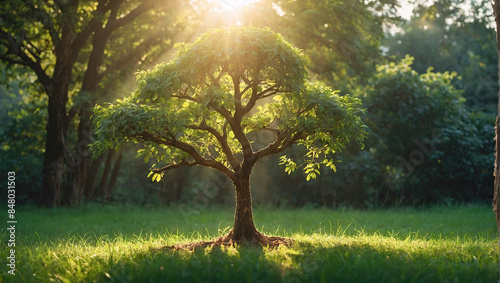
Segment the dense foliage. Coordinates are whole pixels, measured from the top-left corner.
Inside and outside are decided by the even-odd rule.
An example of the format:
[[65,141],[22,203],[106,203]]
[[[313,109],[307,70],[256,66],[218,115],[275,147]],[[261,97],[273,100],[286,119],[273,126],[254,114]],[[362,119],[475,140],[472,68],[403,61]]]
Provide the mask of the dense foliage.
[[[460,201],[486,199],[491,195],[490,190],[493,155],[489,154],[492,146],[492,121],[487,119],[480,114],[467,111],[462,93],[450,84],[456,74],[444,73],[433,73],[430,68],[425,74],[419,74],[411,68],[413,58],[408,57],[397,64],[393,63],[379,66],[378,71],[366,87],[359,88],[358,93],[362,98],[368,113],[364,120],[369,130],[366,152],[352,152],[352,156],[344,156],[349,169],[344,171],[345,177],[340,180],[335,180],[335,187],[347,192],[354,186],[356,191],[363,191],[372,202],[387,205],[399,204],[412,205],[426,203],[441,203],[445,201]],[[351,172],[356,172],[357,178],[353,179]],[[344,186],[344,181],[349,184],[349,188]]]
[[[340,151],[348,141],[360,141],[364,136],[363,125],[359,117],[361,113],[359,100],[340,95],[326,87],[308,83],[305,69],[306,57],[276,34],[268,29],[260,29],[234,27],[226,29],[214,30],[199,37],[193,44],[181,45],[175,58],[152,69],[138,74],[138,89],[116,104],[95,108],[94,117],[98,141],[94,144],[96,151],[112,148],[117,148],[127,141],[144,144],[144,149],[139,150],[139,155],[144,155],[146,161],[153,158],[167,165],[164,169],[198,165],[214,168],[231,178],[266,155],[279,153],[295,143],[303,145],[308,151],[302,159],[308,180],[319,174],[321,165],[336,169],[330,154]],[[258,135],[264,132],[271,133],[275,136],[270,143],[263,147],[253,146],[250,136]],[[294,160],[284,157],[281,163],[285,165],[287,172],[292,172],[298,166]],[[153,179],[159,181],[164,170],[153,170]]]
[[[40,197],[41,179],[41,171],[43,156],[43,148],[45,137],[44,123],[46,120],[46,99],[41,95],[29,95],[40,91],[36,84],[29,84],[30,77],[26,74],[26,70],[22,68],[10,69],[3,68],[4,75],[9,75],[10,79],[4,76],[5,83],[0,86],[0,105],[2,105],[0,112],[0,118],[2,121],[0,128],[0,161],[0,172],[5,175],[10,171],[23,172],[16,176],[17,190],[17,194],[19,202],[35,202]],[[0,197],[6,197],[7,190],[1,190]],[[29,164],[28,168],[25,164]]]
[[[297,146],[282,152],[288,156],[280,161],[279,156],[268,156],[257,163],[252,178],[254,198],[260,203],[300,205],[308,204],[368,206],[482,200],[491,200],[493,145],[492,130],[496,111],[497,59],[490,1],[416,1],[411,20],[398,22],[397,28],[383,30],[385,23],[394,22],[394,1],[274,1],[260,0],[234,14],[232,20],[242,25],[268,26],[300,49],[312,61],[307,70],[312,80],[343,90],[339,93],[328,90],[331,95],[342,99],[342,93],[352,93],[361,99],[367,111],[363,119],[370,128],[366,150],[360,151],[349,146],[337,163],[337,175],[314,166],[307,172],[315,174],[318,169],[322,177],[306,181],[303,170],[289,175],[276,165],[282,162],[292,165],[289,160],[300,162],[307,152]],[[3,45],[0,49],[3,61],[0,73],[0,116],[4,122],[0,126],[0,171],[20,171],[18,201],[41,202],[41,169],[47,133],[48,111],[48,96],[44,97],[43,82],[30,70],[19,66],[10,44],[18,42],[21,50],[38,56],[43,70],[49,75],[53,74],[56,62],[55,49],[50,46],[65,26],[74,30],[74,36],[90,23],[93,29],[102,30],[109,16],[122,17],[139,7],[143,13],[108,36],[101,32],[91,33],[83,45],[72,69],[66,106],[68,129],[65,137],[63,185],[63,202],[69,204],[79,199],[144,203],[159,202],[166,203],[179,202],[204,206],[214,203],[230,203],[234,201],[231,182],[219,174],[203,168],[183,168],[176,172],[165,172],[161,182],[141,181],[155,163],[157,169],[166,164],[156,162],[146,150],[141,152],[148,162],[136,159],[137,145],[105,152],[90,163],[85,145],[92,139],[84,132],[91,130],[89,118],[93,104],[112,100],[133,89],[132,75],[138,68],[145,69],[171,57],[173,43],[191,38],[193,34],[226,24],[224,15],[212,9],[211,2],[196,0],[181,6],[140,6],[138,1],[124,1],[117,14],[117,6],[79,2],[78,9],[60,13],[59,6],[40,1],[3,1],[1,14]],[[249,138],[255,148],[264,148],[274,137],[273,131],[248,131]],[[88,190],[82,197],[71,188],[78,187],[78,170],[88,170]],[[103,59],[98,65],[88,65],[90,57]],[[221,160],[225,157],[210,148],[205,150]],[[436,87],[432,95],[425,95],[423,89]],[[75,17],[76,12],[81,20],[67,26]],[[415,58],[411,65],[405,58],[407,54]],[[104,49],[92,47],[101,45],[108,38]],[[174,155],[175,161],[182,160],[182,155]],[[214,93],[216,101],[225,101]],[[58,72],[66,77],[71,72]],[[95,81],[89,74],[98,75]],[[389,68],[396,75],[388,75]],[[374,68],[381,63],[386,67]]]

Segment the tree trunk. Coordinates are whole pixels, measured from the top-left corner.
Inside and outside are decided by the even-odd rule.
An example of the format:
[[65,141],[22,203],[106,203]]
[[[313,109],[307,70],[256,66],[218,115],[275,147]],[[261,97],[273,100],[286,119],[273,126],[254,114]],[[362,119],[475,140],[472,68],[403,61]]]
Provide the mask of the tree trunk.
[[66,111],[64,103],[56,98],[49,98],[49,105],[47,129],[47,134],[42,173],[42,199],[43,205],[49,207],[60,206],[63,188],[63,178],[65,149],[65,132],[64,127]]
[[[70,25],[62,25],[61,37],[60,41],[54,48],[56,58],[53,75],[50,82],[42,83],[48,95],[48,112],[47,133],[42,174],[42,204],[49,207],[54,207],[61,206],[64,193],[63,178],[65,159],[65,155],[67,150],[66,139],[69,117],[66,108],[73,67],[77,58],[73,56],[71,47],[73,35],[73,31]],[[73,6],[69,9],[76,11],[77,7]]]
[[112,150],[108,150],[108,152],[107,156],[103,173],[101,179],[98,192],[97,195],[101,198],[106,198],[106,192],[108,181],[110,171],[111,173],[112,161],[116,151]]
[[47,133],[42,173],[42,205],[49,207],[54,207],[61,206],[64,186],[63,185],[63,176],[65,160],[66,145],[67,119],[66,104],[68,99],[67,90],[69,83],[69,78],[64,79],[54,83],[57,87],[49,91],[48,108],[48,121],[46,127]]
[[[497,97],[499,97],[498,106],[497,117],[495,125],[495,156],[494,179],[494,190],[493,209],[495,213],[497,223],[497,227],[499,236],[500,236],[500,203],[499,199],[500,189],[500,161],[498,156],[500,149],[499,139],[500,135],[500,89]],[[495,16],[496,25],[497,49],[497,53],[499,54],[498,61],[499,87],[500,85],[500,22],[500,11],[499,0],[496,0],[492,3]],[[500,254],[500,237],[499,239],[499,256]],[[500,260],[499,262],[499,279],[500,277]]]
[[95,198],[95,185],[97,178],[100,166],[104,158],[105,154],[101,154],[94,160],[93,160],[91,165],[88,171],[87,178],[85,181],[84,196],[86,201],[89,201]]
[[115,187],[122,161],[124,148],[122,147],[119,152],[114,164],[110,179],[106,189],[106,193],[105,198],[108,201],[111,197],[113,193],[114,187]]
[[91,162],[90,153],[88,147],[92,140],[91,132],[92,128],[91,120],[92,110],[96,103],[96,99],[91,97],[97,92],[100,80],[99,75],[99,70],[103,63],[103,57],[105,52],[105,48],[111,32],[100,29],[93,34],[91,43],[92,49],[87,64],[87,68],[83,76],[80,94],[86,100],[80,107],[79,115],[80,119],[77,130],[78,140],[76,148],[76,155],[79,161],[76,165],[75,170],[74,179],[72,183],[74,192],[77,192],[73,197],[77,199],[76,202],[79,203],[86,188],[86,183]]
[[72,164],[68,164],[74,172],[72,175],[72,182],[71,182],[73,194],[71,200],[70,200],[72,204],[80,204],[84,195],[88,176],[87,175],[92,163],[90,159],[91,155],[88,146],[92,140],[90,122],[91,109],[92,107],[90,103],[84,103],[82,106],[83,110],[80,111],[80,119],[77,130],[78,141],[75,149],[74,156],[76,161]]
[[250,184],[250,173],[240,175],[238,179],[234,183],[236,190],[236,205],[234,223],[232,231],[227,236],[231,241],[239,244],[246,243],[262,243],[262,234],[256,230],[253,220],[252,203]]

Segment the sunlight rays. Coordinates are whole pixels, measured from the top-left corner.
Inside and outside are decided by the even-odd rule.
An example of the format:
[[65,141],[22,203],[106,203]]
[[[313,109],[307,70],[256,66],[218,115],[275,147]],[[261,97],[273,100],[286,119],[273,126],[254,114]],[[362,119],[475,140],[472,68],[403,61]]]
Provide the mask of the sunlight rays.
[[222,23],[224,25],[231,25],[235,24],[237,25],[241,25],[241,20],[242,14],[248,6],[261,0],[208,0],[208,3],[213,6],[212,11],[214,12],[213,16],[218,18]]

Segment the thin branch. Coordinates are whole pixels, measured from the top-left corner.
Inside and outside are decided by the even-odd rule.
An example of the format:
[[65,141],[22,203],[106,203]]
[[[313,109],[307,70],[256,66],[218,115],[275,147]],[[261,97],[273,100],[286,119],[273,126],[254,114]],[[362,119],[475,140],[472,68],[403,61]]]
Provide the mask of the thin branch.
[[[251,83],[249,79],[244,75],[242,75],[241,78],[247,85],[251,85]],[[245,92],[244,90],[243,93]]]
[[158,173],[169,170],[179,168],[183,166],[191,167],[199,164],[196,162],[189,162],[184,159],[182,159],[182,161],[178,163],[171,164],[161,168],[151,170],[153,171],[151,172]]
[[[190,96],[185,93],[181,95],[171,95],[171,97],[179,98],[180,99],[184,99],[192,101],[196,103],[200,103],[199,99],[195,98]],[[184,91],[187,92],[187,89]]]
[[238,120],[244,115],[240,113],[243,111],[241,99],[242,99],[242,94],[240,88],[240,76],[238,75],[231,75],[232,81],[233,81],[234,97],[235,114],[234,115],[235,119]]
[[[7,53],[0,56],[1,59],[5,61],[10,63],[23,65],[28,67],[32,69],[35,73],[45,89],[50,96],[52,89],[52,82],[51,78],[47,75],[44,69],[42,68],[39,57],[35,57],[36,61],[35,61],[22,50],[28,48],[18,40],[6,32],[4,31],[0,31],[0,39],[2,40],[1,44],[7,48]],[[13,54],[19,59],[15,59],[5,56],[9,54]]]
[[274,142],[270,144],[266,147],[256,152],[252,157],[250,161],[251,164],[254,164],[261,158],[268,155],[280,153],[294,144],[299,139],[303,138],[303,132],[298,132],[292,135],[289,131],[281,131],[276,134],[276,138]]
[[222,128],[223,134],[223,138],[226,139],[227,139],[227,133],[228,121],[226,120],[225,119],[224,124]]
[[274,95],[278,93],[280,91],[278,90],[274,90],[274,91],[267,93],[269,94],[264,95],[260,95],[259,98],[260,99],[266,98]]
[[0,60],[4,61],[8,63],[15,64],[17,64],[29,67],[29,65],[25,62],[20,60],[16,60],[3,55],[1,57],[0,55]]
[[208,75],[213,85],[217,86],[221,86],[219,84],[219,81],[214,77],[212,73],[209,73]]
[[[30,40],[26,39],[25,40],[27,44],[24,46],[26,46],[26,50],[35,58],[39,58],[41,53],[40,51]],[[31,46],[32,48],[29,47]],[[30,50],[33,49],[35,50]]]
[[214,128],[208,125],[207,125],[205,121],[204,121],[199,125],[190,125],[186,126],[187,128],[201,130],[206,131],[212,134],[217,140],[221,146],[225,155],[227,156],[228,160],[235,171],[241,170],[240,169],[240,165],[234,154],[231,149],[227,141],[227,139]]
[[223,65],[219,74],[216,79],[217,82],[219,82],[223,75],[223,74],[227,72],[227,63],[223,63],[225,64]]

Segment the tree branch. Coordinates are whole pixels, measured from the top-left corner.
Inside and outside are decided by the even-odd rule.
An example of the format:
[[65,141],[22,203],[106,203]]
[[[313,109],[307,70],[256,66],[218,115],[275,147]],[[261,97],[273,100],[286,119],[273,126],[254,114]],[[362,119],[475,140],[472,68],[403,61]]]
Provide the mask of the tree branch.
[[256,152],[252,157],[250,161],[252,165],[256,162],[261,158],[268,155],[280,153],[294,144],[298,140],[302,138],[303,132],[298,132],[293,134],[287,131],[279,131],[276,135],[276,140],[270,144],[266,147]]
[[194,129],[202,130],[206,131],[210,133],[217,139],[221,146],[230,163],[233,168],[234,171],[237,171],[241,169],[240,165],[229,145],[226,138],[222,135],[214,128],[208,125],[207,125],[205,121],[204,121],[199,125],[190,125],[186,126],[187,128]]
[[147,132],[140,133],[136,136],[146,141],[150,141],[158,144],[162,144],[176,148],[190,155],[194,159],[197,164],[213,168],[223,173],[233,180],[235,180],[235,176],[234,172],[221,163],[214,160],[210,160],[205,158],[192,146],[186,143],[175,140],[167,139],[154,136]]
[[189,86],[184,90],[184,94],[178,95],[171,95],[171,97],[179,98],[180,99],[184,99],[195,102],[196,103],[201,103],[199,99],[192,97],[188,95],[187,96],[187,92],[189,88]]
[[243,112],[245,114],[249,112],[255,105],[258,100],[264,98],[269,97],[279,92],[279,86],[275,85],[272,86],[264,90],[259,93],[257,93],[257,87],[254,87],[253,92],[252,90],[252,95],[249,101],[245,106]]
[[105,28],[105,30],[107,30],[111,31],[123,26],[131,22],[136,18],[145,12],[151,9],[155,5],[155,1],[151,0],[142,3],[137,7],[129,12],[128,14],[121,18],[115,19],[117,18],[110,19],[107,24]]
[[[0,38],[1,40],[0,44],[7,48],[7,53],[1,55],[0,58],[2,60],[10,63],[23,65],[28,67],[34,71],[38,78],[40,82],[47,92],[49,96],[52,92],[52,82],[51,78],[47,75],[44,69],[42,68],[39,57],[35,57],[36,61],[32,60],[25,52],[26,46],[24,46],[20,40],[18,40],[6,32],[0,29]],[[19,59],[14,59],[9,57],[9,53],[14,55]]]
[[[211,107],[224,117],[227,122],[231,128],[236,138],[242,146],[244,158],[249,158],[253,154],[253,150],[249,141],[246,135],[245,135],[241,126],[241,121],[238,121],[238,118],[233,117],[229,111],[221,106],[217,105],[210,104]],[[235,115],[236,117],[236,112]]]
[[85,43],[92,34],[102,27],[103,22],[102,18],[103,18],[105,14],[110,8],[106,0],[100,0],[95,11],[92,13],[94,14],[92,18],[86,26],[82,28],[81,32],[76,35],[75,39],[71,43],[72,53],[75,57],[79,53]]
[[151,170],[155,173],[158,173],[169,170],[179,168],[183,166],[191,167],[199,164],[196,162],[189,162],[184,159],[182,159],[182,161],[178,163],[171,164],[161,168]]
[[234,96],[234,100],[235,112],[234,117],[236,120],[238,124],[244,114],[241,112],[243,112],[242,101],[241,102],[242,97],[242,93],[240,89],[240,76],[238,75],[233,75],[235,76],[231,76],[233,82]]

